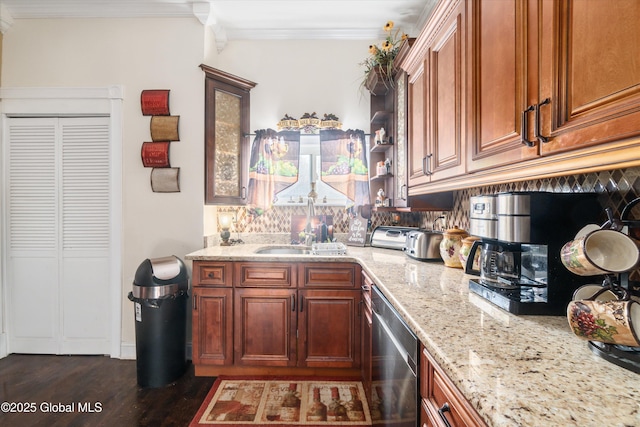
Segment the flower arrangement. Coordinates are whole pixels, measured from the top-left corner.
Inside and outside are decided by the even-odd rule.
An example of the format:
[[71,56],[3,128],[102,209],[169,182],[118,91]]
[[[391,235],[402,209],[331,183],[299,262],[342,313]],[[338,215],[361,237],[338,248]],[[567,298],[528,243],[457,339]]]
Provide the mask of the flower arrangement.
[[383,28],[387,36],[380,46],[376,45],[369,45],[369,52],[370,56],[361,64],[365,68],[362,86],[367,87],[367,82],[371,77],[371,73],[379,73],[385,88],[393,87],[393,80],[394,60],[398,53],[402,44],[409,36],[398,29],[393,33],[394,21],[388,21]]

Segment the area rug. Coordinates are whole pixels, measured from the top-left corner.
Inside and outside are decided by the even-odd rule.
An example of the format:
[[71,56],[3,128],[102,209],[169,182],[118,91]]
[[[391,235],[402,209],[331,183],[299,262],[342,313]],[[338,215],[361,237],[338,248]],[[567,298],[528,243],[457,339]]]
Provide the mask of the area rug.
[[302,378],[257,378],[218,377],[191,423],[189,427],[206,426],[232,426],[236,427],[275,426],[299,426],[312,427],[345,426],[359,427],[372,425],[371,418],[362,383],[357,380]]

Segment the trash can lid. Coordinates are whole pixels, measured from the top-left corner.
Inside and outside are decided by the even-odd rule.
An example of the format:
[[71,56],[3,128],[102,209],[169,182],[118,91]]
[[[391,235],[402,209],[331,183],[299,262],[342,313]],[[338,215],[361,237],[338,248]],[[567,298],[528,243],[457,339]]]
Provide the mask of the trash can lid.
[[134,280],[134,285],[141,286],[163,286],[168,284],[185,283],[188,281],[186,268],[182,260],[175,256],[170,256],[166,257],[149,259],[144,260],[137,269]]

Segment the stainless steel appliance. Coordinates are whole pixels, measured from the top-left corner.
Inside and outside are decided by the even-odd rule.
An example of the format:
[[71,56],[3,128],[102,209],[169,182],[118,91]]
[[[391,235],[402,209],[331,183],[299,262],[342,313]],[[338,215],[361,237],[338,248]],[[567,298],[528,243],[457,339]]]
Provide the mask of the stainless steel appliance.
[[474,196],[470,197],[470,234],[478,237],[497,238],[497,223],[496,200],[496,195],[485,195],[483,196]]
[[403,250],[405,246],[406,240],[408,233],[417,230],[417,227],[387,226],[378,226],[372,231],[370,243],[372,247],[385,248],[390,249]]
[[[563,315],[575,289],[590,279],[571,274],[560,262],[560,250],[566,242],[573,239],[578,231],[587,224],[599,223],[602,210],[594,193],[509,192],[496,194],[495,199],[495,237],[485,235],[471,247],[465,272],[480,277],[470,280],[470,290],[506,310],[516,314],[534,314]],[[481,250],[479,270],[473,270],[472,262],[477,250]],[[471,230],[479,219],[470,218]],[[477,200],[472,199],[471,211]]]
[[442,260],[439,247],[440,243],[443,238],[443,232],[423,230],[422,229],[407,232],[406,241],[403,249],[409,257],[420,260]]
[[418,393],[418,342],[417,338],[405,323],[398,313],[383,295],[378,288],[374,286],[372,294],[372,361],[371,412],[374,425],[387,426],[416,427],[419,416]]

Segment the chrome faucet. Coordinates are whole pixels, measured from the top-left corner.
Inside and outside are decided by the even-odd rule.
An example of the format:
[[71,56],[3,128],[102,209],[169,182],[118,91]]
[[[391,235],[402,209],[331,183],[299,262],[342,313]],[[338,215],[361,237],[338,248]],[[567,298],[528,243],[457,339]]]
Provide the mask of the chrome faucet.
[[444,216],[439,216],[433,221],[432,226],[432,230],[435,231],[436,231],[436,224],[439,220],[443,220],[442,222],[443,224],[443,229],[444,227],[444,221],[447,218]]
[[315,202],[317,195],[315,188],[316,183],[311,181],[311,190],[308,194],[308,205],[307,218],[306,225],[304,233],[305,237],[305,246],[311,246],[315,239],[315,235],[313,232],[311,221],[313,216],[315,216]]

